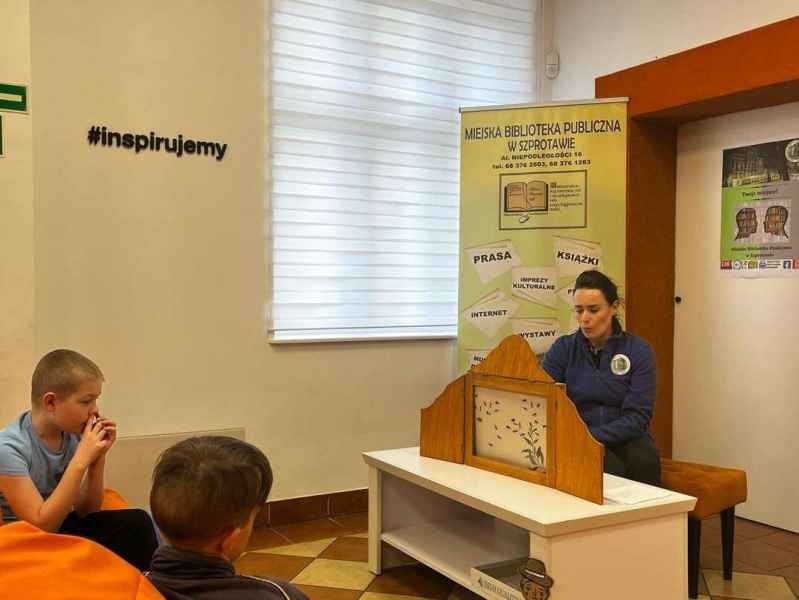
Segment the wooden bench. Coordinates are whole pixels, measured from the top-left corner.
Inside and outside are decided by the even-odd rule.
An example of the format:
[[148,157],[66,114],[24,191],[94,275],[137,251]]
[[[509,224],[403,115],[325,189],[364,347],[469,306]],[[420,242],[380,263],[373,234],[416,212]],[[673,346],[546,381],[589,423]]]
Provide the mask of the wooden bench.
[[697,501],[695,508],[688,515],[688,561],[689,593],[690,598],[697,598],[698,586],[701,527],[701,520],[717,514],[721,515],[721,527],[723,562],[723,575],[726,580],[732,580],[735,514],[735,506],[747,499],[747,484],[745,471],[666,459],[662,459],[662,487],[696,497]]

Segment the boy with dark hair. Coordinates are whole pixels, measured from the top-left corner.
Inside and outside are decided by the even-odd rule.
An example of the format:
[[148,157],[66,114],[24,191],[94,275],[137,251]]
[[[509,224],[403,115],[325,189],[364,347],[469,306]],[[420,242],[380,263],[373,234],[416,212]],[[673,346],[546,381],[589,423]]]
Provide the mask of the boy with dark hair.
[[104,490],[105,455],[116,441],[117,431],[115,422],[100,416],[97,401],[101,394],[104,377],[98,366],[88,358],[72,350],[60,349],[46,354],[35,367],[31,387],[31,410],[24,413],[0,432],[0,506],[5,521],[24,520],[45,531],[82,536],[102,544],[141,570],[147,568],[157,543],[150,516],[143,510],[100,511]]
[[165,450],[154,469],[150,503],[154,518],[168,545],[159,548],[153,558],[151,571],[145,574],[160,592],[169,600],[308,600],[302,592],[280,580],[237,575],[232,564],[244,551],[249,540],[256,516],[266,501],[272,485],[272,473],[268,460],[260,450],[245,442],[225,436],[202,436],[185,440]]

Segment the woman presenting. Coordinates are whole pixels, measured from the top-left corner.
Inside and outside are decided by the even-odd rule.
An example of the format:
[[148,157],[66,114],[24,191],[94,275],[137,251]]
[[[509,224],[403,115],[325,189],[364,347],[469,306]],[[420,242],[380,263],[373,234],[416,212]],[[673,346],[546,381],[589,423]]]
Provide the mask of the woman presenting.
[[546,354],[542,366],[556,382],[566,383],[567,395],[575,405],[594,438],[605,445],[604,471],[609,473],[653,485],[660,485],[660,460],[652,438],[648,432],[654,406],[656,387],[654,352],[646,341],[623,330],[616,315],[619,304],[617,287],[608,277],[598,271],[585,271],[577,277],[573,296],[575,313],[579,327],[574,333],[560,337]]

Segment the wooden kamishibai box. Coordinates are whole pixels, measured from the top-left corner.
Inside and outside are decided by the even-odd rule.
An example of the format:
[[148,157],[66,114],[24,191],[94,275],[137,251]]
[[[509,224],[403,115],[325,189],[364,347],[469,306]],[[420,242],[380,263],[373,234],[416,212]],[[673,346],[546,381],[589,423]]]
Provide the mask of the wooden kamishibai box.
[[479,364],[449,384],[433,404],[421,411],[420,455],[472,466],[551,487],[598,504],[602,504],[604,446],[592,437],[573,404],[565,394],[565,385],[557,383],[540,367],[533,352],[522,336],[508,336]]

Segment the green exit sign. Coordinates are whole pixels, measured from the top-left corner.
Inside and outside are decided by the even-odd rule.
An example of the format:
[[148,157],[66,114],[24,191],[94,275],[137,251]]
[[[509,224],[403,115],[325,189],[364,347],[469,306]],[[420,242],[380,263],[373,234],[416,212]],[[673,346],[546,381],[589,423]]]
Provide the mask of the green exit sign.
[[27,86],[18,85],[14,84],[0,83],[0,110],[19,112],[27,112]]

